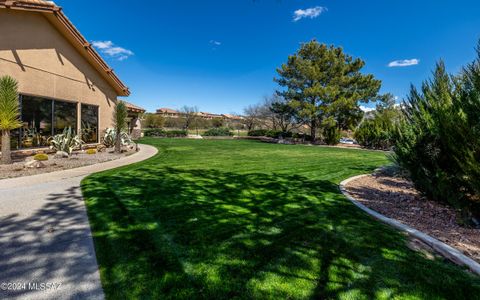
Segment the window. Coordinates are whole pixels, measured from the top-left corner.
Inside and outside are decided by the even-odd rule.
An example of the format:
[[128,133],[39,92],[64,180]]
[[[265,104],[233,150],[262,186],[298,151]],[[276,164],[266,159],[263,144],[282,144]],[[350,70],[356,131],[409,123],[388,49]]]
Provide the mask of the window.
[[[21,108],[21,115],[22,127],[18,130],[14,131],[12,147],[14,149],[41,147],[49,146],[48,139],[52,136],[63,132],[64,128],[71,127],[73,132],[76,132],[77,126],[77,103],[60,101],[31,96],[22,95],[20,98]],[[15,139],[15,135],[18,135],[18,139]]]
[[21,115],[22,123],[21,138],[20,147],[24,148],[37,147],[43,147],[48,146],[48,139],[52,134],[52,100],[49,100],[41,98],[28,96],[23,96],[21,107],[22,117]]
[[98,107],[91,105],[87,105],[81,104],[81,128],[82,140],[86,143],[98,143]]
[[61,134],[64,130],[66,128],[70,127],[72,130],[72,132],[76,132],[77,126],[77,104],[75,103],[58,101],[54,101],[54,134]]

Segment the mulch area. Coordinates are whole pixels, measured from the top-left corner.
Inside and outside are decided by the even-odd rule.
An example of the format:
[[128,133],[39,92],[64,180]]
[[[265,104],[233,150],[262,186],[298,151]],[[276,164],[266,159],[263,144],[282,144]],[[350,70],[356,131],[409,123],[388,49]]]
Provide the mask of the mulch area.
[[88,154],[82,151],[75,152],[68,158],[55,158],[53,154],[49,154],[49,160],[41,162],[46,166],[42,168],[27,168],[24,166],[26,162],[33,160],[33,157],[29,157],[21,159],[16,159],[13,164],[7,165],[0,165],[0,179],[12,178],[16,177],[27,176],[57,171],[81,167],[95,164],[109,161],[124,157],[135,153],[135,149],[130,149],[126,152],[119,154],[113,153],[113,149],[108,149],[104,152],[98,152],[95,154]]
[[350,182],[345,187],[348,192],[362,204],[388,217],[399,221],[407,225],[425,233],[463,252],[466,255],[480,263],[480,229],[466,227],[459,225],[456,211],[449,207],[426,199],[420,195],[411,182],[403,178],[389,175],[384,172],[379,172],[372,175],[365,176]]

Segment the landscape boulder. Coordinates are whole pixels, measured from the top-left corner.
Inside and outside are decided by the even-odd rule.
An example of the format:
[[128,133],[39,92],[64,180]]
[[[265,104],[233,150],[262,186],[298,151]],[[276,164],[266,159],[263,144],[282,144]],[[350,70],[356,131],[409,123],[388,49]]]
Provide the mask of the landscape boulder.
[[43,168],[47,166],[41,161],[33,160],[26,162],[24,166],[27,168]]
[[54,154],[54,158],[67,158],[69,157],[68,153],[67,153],[63,151],[57,151],[55,155]]

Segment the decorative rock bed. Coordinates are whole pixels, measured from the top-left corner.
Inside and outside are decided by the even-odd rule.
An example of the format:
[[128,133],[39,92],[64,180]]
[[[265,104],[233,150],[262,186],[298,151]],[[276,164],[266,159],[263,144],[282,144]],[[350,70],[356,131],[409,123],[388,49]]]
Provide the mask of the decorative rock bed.
[[346,180],[340,184],[340,189],[354,204],[372,216],[406,233],[412,237],[421,241],[438,253],[457,264],[466,266],[474,272],[480,275],[480,229],[460,225],[456,211],[451,208],[423,198],[415,189],[411,182],[403,178],[394,176],[380,170],[371,175],[357,176]]
[[135,148],[134,148],[119,154],[113,152],[113,149],[106,149],[106,151],[101,152],[97,152],[94,154],[87,154],[86,151],[75,151],[70,157],[66,158],[59,155],[51,154],[48,155],[48,160],[42,161],[34,161],[32,156],[25,158],[15,160],[13,164],[9,165],[0,165],[0,179],[3,179],[17,177],[33,175],[81,167],[118,159],[135,153]]

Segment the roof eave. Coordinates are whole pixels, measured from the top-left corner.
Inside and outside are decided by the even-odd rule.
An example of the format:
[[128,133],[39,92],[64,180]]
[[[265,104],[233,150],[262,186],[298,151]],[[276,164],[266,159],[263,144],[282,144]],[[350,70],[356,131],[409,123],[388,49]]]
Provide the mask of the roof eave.
[[62,11],[61,7],[48,3],[37,3],[6,0],[0,0],[0,8],[38,12],[43,14],[54,26],[56,26],[75,47],[97,70],[110,84],[115,90],[118,96],[129,96],[130,92],[128,88],[118,77],[93,47],[73,25]]

